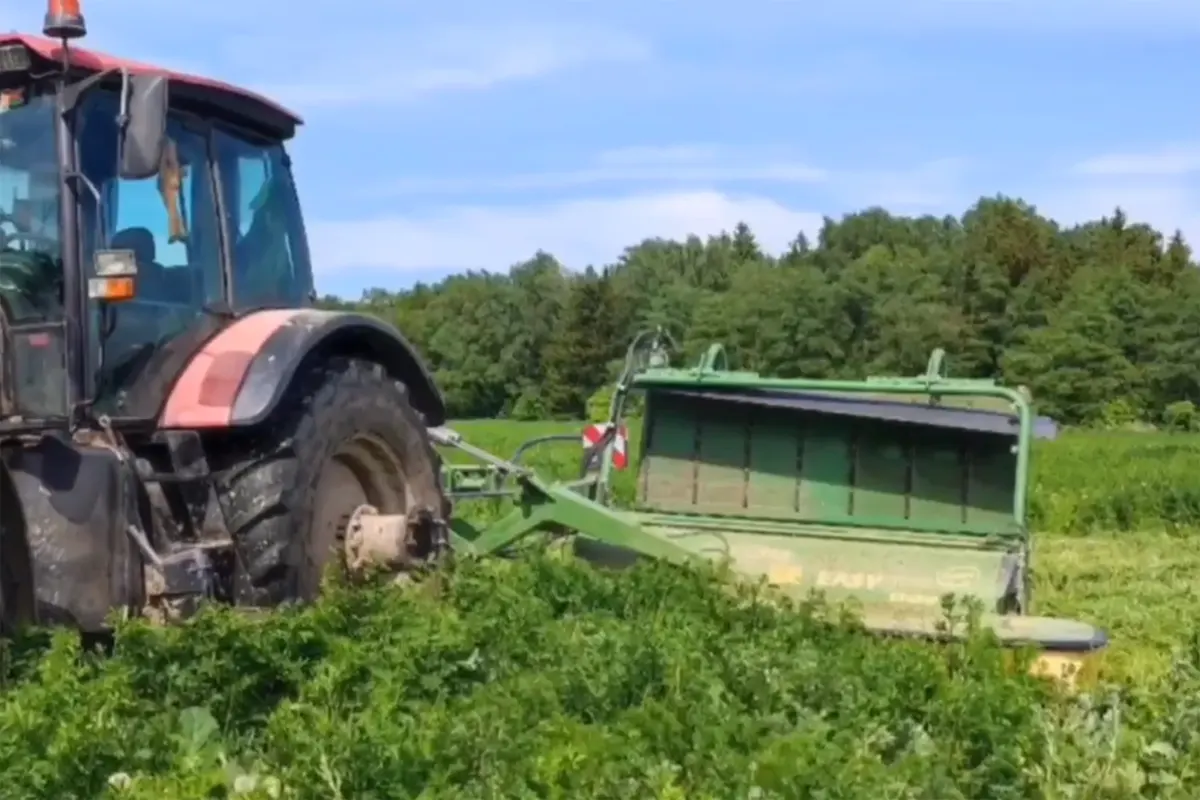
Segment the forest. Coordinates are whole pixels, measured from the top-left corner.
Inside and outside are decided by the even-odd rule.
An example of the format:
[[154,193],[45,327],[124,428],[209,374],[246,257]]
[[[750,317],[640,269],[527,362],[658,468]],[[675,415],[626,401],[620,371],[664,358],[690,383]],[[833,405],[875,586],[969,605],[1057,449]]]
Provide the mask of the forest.
[[453,418],[581,418],[590,395],[611,381],[630,338],[641,327],[665,325],[690,360],[714,340],[724,343],[735,367],[786,377],[857,377],[880,374],[919,374],[933,347],[945,347],[950,375],[993,379],[1030,388],[1039,412],[1071,425],[1196,427],[1195,405],[1200,403],[1200,279],[1192,251],[1179,232],[1166,233],[1128,219],[1120,209],[1099,220],[1071,227],[1061,226],[1021,200],[999,196],[980,200],[960,217],[903,217],[876,207],[825,221],[814,243],[800,233],[784,254],[766,254],[746,223],[723,235],[677,241],[654,239],[632,244],[610,265],[563,265],[551,253],[539,252],[502,274],[475,270],[401,291],[373,288],[354,301],[325,296],[322,306],[365,310],[397,324],[433,367]]

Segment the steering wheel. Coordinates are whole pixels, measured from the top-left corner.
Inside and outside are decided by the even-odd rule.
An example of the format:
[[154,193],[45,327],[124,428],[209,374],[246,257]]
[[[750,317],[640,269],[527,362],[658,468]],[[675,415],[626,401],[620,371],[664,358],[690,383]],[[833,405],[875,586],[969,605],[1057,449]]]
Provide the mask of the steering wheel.
[[24,230],[16,218],[10,214],[0,211],[0,225],[9,224],[15,229],[11,234],[0,228],[0,249],[8,249],[14,241],[25,242],[40,250],[47,251],[51,254],[55,254],[59,246],[58,241],[54,238]]
[[[21,223],[11,215],[0,210],[0,225],[9,224],[16,230],[11,234],[0,228],[0,290],[17,313],[17,319],[35,319],[45,313],[45,309],[61,303],[61,269],[54,268],[58,258],[59,243],[53,238],[22,230]],[[26,242],[33,246],[26,249],[17,249],[10,246],[13,241]]]

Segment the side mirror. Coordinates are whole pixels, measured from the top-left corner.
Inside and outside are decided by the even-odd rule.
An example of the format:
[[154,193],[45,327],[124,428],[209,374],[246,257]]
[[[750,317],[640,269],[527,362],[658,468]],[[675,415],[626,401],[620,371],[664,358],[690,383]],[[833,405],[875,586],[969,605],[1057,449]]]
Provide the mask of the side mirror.
[[154,176],[159,171],[166,141],[166,127],[168,103],[168,77],[161,75],[135,74],[127,76],[124,89],[127,101],[127,121],[123,131],[120,156],[120,177],[124,179],[139,180]]

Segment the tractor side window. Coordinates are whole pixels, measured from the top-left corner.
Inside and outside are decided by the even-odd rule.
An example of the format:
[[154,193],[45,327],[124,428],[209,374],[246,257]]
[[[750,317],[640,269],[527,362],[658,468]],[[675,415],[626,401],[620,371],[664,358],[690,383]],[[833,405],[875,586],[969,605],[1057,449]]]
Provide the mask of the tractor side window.
[[[168,145],[159,174],[143,180],[127,180],[116,174],[115,96],[98,92],[84,111],[81,162],[102,196],[104,225],[100,227],[96,208],[89,208],[85,216],[87,254],[85,264],[90,271],[96,246],[133,251],[138,269],[135,298],[103,308],[96,302],[89,308],[94,341],[105,340],[102,362],[98,348],[92,355],[100,367],[96,375],[98,404],[120,414],[122,392],[137,379],[152,352],[183,332],[224,296],[221,245],[206,134],[190,128],[172,113],[167,124]],[[94,234],[103,227],[103,236],[98,245]]]
[[41,95],[26,101],[24,91],[0,92],[0,297],[13,324],[58,322],[63,316],[61,241],[59,231],[58,204],[61,186],[53,129],[55,112],[53,97]]
[[313,282],[298,202],[284,150],[278,143],[258,143],[225,131],[216,131],[214,138],[220,169],[227,229],[232,240],[232,302],[235,309],[306,306],[310,304]]
[[[112,193],[109,248],[134,250],[138,264],[138,301],[174,306],[179,312],[194,316],[204,305],[219,302],[222,297],[222,274],[215,208],[207,159],[207,145],[204,135],[168,124],[168,134],[179,155],[178,177],[163,173],[143,180],[116,179]],[[168,185],[174,179],[176,188]]]

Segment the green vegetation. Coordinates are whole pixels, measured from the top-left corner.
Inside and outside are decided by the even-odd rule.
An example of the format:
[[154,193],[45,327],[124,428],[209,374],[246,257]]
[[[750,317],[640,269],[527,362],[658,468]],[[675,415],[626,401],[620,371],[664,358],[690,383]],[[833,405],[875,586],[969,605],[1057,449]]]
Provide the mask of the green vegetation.
[[[1200,437],[1183,434],[1079,434],[1038,446],[1035,504],[1052,528],[1036,540],[1038,611],[1100,621],[1116,638],[1097,685],[1075,698],[1028,677],[982,639],[947,648],[870,638],[816,604],[789,611],[725,592],[720,577],[653,565],[625,574],[602,574],[552,554],[521,561],[466,563],[405,590],[344,591],[337,587],[316,607],[256,618],[215,610],[175,630],[126,623],[111,659],[80,655],[75,637],[38,632],[6,648],[0,668],[0,793],[6,798],[439,798],[1029,798],[1191,798],[1200,775],[1200,641],[1191,622],[1200,612],[1200,553],[1185,545],[1193,517],[1175,499],[1186,465],[1200,466]],[[506,454],[531,435],[578,431],[579,423],[468,422],[455,426],[484,447]],[[563,444],[533,461],[546,474],[569,476],[577,467],[578,445]],[[1111,518],[1138,530],[1102,532],[1098,526]]]
[[1200,527],[1200,483],[1197,479],[1197,469],[1200,464],[1200,436],[1185,434],[1157,435],[1123,432],[1070,431],[1059,441],[1035,446],[1032,505],[1035,530],[1069,534],[1076,533],[1157,531],[1180,532]]
[[634,330],[664,324],[692,360],[712,341],[724,342],[736,367],[786,377],[860,377],[871,374],[918,374],[934,346],[947,348],[950,375],[995,378],[1031,389],[1040,411],[1065,423],[1152,424],[1195,430],[1200,418],[1200,273],[1184,240],[1130,222],[1118,210],[1109,218],[1066,230],[1017,200],[983,199],[959,218],[900,218],[877,208],[826,222],[814,244],[801,237],[780,257],[764,255],[747,226],[705,241],[648,240],[629,248],[615,263],[569,273],[550,254],[540,253],[504,274],[472,273],[399,293],[373,289],[353,304],[326,297],[329,306],[355,306],[396,322],[429,359],[456,418],[582,418],[588,396],[608,382]]
[[[175,632],[129,627],[113,660],[80,664],[63,637],[0,706],[0,773],[7,797],[90,797],[120,771],[132,779],[130,791],[110,795],[144,798],[201,798],[238,780],[261,787],[252,797],[625,798],[835,797],[1028,798],[1067,779],[1099,783],[1082,771],[1105,752],[1107,732],[1083,730],[1089,712],[1054,696],[1046,685],[1013,673],[996,650],[976,642],[944,653],[910,642],[876,643],[846,626],[828,625],[813,611],[794,614],[726,595],[710,579],[654,565],[617,578],[545,558],[520,563],[484,562],[407,592],[335,595],[317,609],[258,622],[212,613]],[[1142,736],[1181,735],[1162,725],[1127,737],[1115,764],[1131,777],[1143,769]]]
[[[652,564],[621,574],[596,572],[551,552],[516,561],[464,562],[410,586],[350,592],[334,585],[320,604],[258,617],[217,609],[173,629],[123,622],[110,658],[83,652],[73,634],[36,631],[0,646],[0,798],[124,798],[143,800],[219,798],[655,798],[675,800],[803,798],[1015,799],[1194,798],[1200,775],[1200,553],[1193,545],[1200,521],[1200,346],[1200,278],[1186,244],[1115,216],[1065,231],[1017,201],[982,200],[960,219],[905,219],[876,209],[826,223],[815,247],[801,237],[780,259],[763,255],[746,226],[708,241],[644,241],[607,267],[570,274],[544,252],[505,275],[469,274],[397,294],[374,289],[353,305],[395,321],[429,358],[456,417],[579,418],[595,409],[632,330],[664,324],[691,358],[714,339],[725,342],[738,367],[785,376],[839,377],[920,372],[932,347],[947,347],[951,374],[1028,385],[1042,413],[1107,430],[1076,430],[1036,448],[1032,501],[1036,611],[1097,622],[1115,637],[1094,683],[1072,696],[1024,674],[1021,665],[980,637],[950,647],[872,638],[818,603],[784,609],[745,588],[735,595],[721,576]],[[579,423],[480,421],[456,425],[475,444],[505,455],[532,435],[580,431]],[[550,478],[575,475],[581,451],[573,442],[535,453],[529,463]],[[618,476],[618,498],[631,498],[633,471]],[[495,514],[500,502],[467,513]]]

